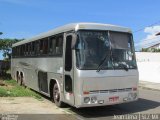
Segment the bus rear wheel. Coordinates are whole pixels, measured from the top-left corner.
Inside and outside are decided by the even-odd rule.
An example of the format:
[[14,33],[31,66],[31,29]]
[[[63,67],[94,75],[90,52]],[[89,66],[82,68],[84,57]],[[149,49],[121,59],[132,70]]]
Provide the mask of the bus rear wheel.
[[18,85],[20,85],[21,87],[22,83],[21,76],[19,74],[17,77],[17,81]]
[[61,107],[65,106],[63,105],[65,104],[61,101],[60,97],[61,95],[59,94],[61,94],[58,86],[56,82],[53,87],[53,99],[56,105],[56,106]]

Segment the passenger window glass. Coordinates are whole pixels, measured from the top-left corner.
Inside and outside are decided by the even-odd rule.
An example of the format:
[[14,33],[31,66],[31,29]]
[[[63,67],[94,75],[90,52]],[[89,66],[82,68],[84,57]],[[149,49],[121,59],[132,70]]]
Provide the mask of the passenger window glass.
[[39,46],[40,48],[39,42],[41,41],[36,41],[35,44],[35,54],[38,55],[39,55]]
[[49,54],[51,55],[55,55],[55,51],[56,41],[55,37],[53,37],[49,39]]
[[28,57],[33,56],[42,56],[40,55],[44,56],[49,55],[58,56],[62,55],[63,49],[63,35],[57,35],[53,36],[49,38],[44,38],[40,40],[38,40],[28,43],[15,47],[11,50],[13,50],[13,52],[12,56],[15,57],[24,56]]
[[35,55],[35,42],[32,42],[31,50],[31,54],[32,56]]
[[25,50],[25,45],[22,45],[22,56],[24,56]]
[[63,51],[62,52],[63,44],[63,37],[61,36],[59,37],[57,37],[56,42],[56,55],[61,55]]
[[42,41],[44,41],[43,44],[43,54],[47,54],[48,52],[48,39],[47,38]]
[[41,53],[39,54],[43,54],[43,40],[40,40],[40,47],[38,48],[40,48],[39,52]]
[[52,52],[52,44],[53,42],[51,38],[49,38],[49,54],[53,53]]
[[26,44],[26,56],[28,56],[29,46],[30,45]]
[[28,56],[32,55],[31,54],[31,43],[29,43],[28,45],[29,49],[28,47],[28,54],[29,52]]

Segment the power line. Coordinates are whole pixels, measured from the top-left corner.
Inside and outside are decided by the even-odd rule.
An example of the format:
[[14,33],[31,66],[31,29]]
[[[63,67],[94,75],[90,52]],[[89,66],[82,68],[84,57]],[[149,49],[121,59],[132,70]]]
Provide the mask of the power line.
[[[158,42],[159,43],[160,43],[160,39],[158,40],[152,41],[150,42],[147,40],[152,40],[157,38],[159,37],[153,37],[155,38],[151,38],[143,40],[144,43],[141,42],[137,43],[138,44],[134,46],[142,46],[140,45],[145,46],[149,45],[147,46],[149,46],[154,44]],[[148,41],[148,44],[147,42]],[[146,43],[145,44],[145,42],[146,42]]]
[[156,25],[160,23],[160,19],[159,21],[153,23],[144,27],[142,27],[139,29],[132,32],[135,33],[136,33],[140,31],[144,30],[145,27],[150,27]]

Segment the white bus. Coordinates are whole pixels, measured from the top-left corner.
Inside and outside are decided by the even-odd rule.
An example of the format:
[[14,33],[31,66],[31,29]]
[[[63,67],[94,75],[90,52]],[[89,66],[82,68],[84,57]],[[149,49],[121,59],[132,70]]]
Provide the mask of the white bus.
[[73,23],[55,29],[26,40],[13,44],[11,66],[12,77],[17,80],[20,85],[24,85],[49,97],[54,101],[57,106],[62,107],[66,103],[70,105],[78,108],[82,107],[103,106],[135,101],[138,99],[138,71],[136,62],[134,46],[132,33],[130,29],[124,27],[107,24],[89,23]]

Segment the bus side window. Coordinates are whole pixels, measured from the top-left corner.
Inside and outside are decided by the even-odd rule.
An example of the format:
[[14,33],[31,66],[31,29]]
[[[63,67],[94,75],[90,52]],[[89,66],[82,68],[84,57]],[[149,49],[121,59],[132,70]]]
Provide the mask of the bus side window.
[[28,44],[26,44],[26,56],[28,56]]
[[52,55],[55,55],[56,53],[56,39],[54,39],[56,38],[52,39]]
[[52,44],[53,42],[51,38],[49,38],[48,42],[49,40],[48,45],[49,46],[48,49],[49,52],[48,52],[50,56],[52,52]]
[[20,45],[20,57],[22,57],[23,51],[23,45]]
[[48,38],[44,38],[46,39],[43,39],[43,54],[45,54],[45,56],[48,52]]
[[31,53],[32,56],[36,55],[35,54],[35,42],[32,42]]
[[56,45],[55,47],[56,53],[57,56],[59,53],[58,40],[58,36],[56,39]]
[[56,42],[55,44],[56,41],[54,37],[50,37],[52,38],[49,38],[49,55],[55,55],[55,48]]
[[39,54],[39,43],[40,41],[39,40],[35,42],[35,55],[38,56]]
[[63,37],[62,35],[59,39],[59,44],[58,44],[60,51],[59,51],[61,55],[63,51]]
[[26,56],[26,44],[24,44],[24,56]]
[[63,36],[59,36],[58,38],[57,36],[56,43],[56,55],[62,55],[63,49]]
[[25,45],[22,45],[22,56],[24,56],[25,49]]
[[16,47],[16,57],[18,57],[18,47]]
[[43,40],[40,40],[39,49],[40,55],[44,54],[43,53]]
[[28,56],[31,56],[31,43],[29,43],[28,46]]

